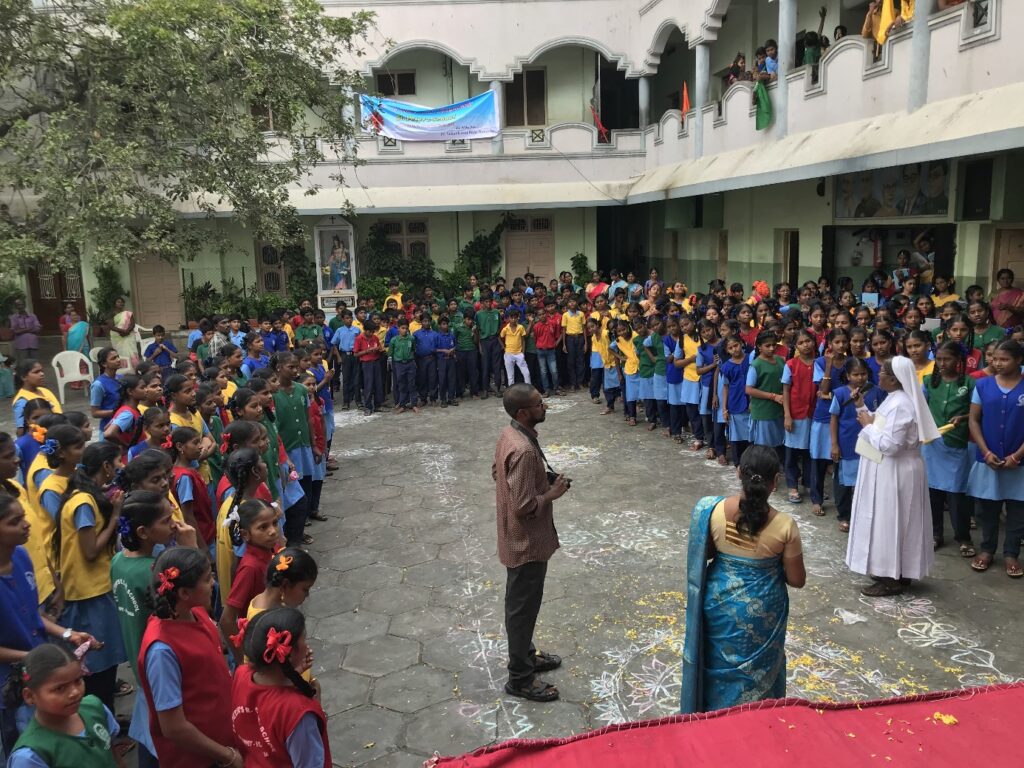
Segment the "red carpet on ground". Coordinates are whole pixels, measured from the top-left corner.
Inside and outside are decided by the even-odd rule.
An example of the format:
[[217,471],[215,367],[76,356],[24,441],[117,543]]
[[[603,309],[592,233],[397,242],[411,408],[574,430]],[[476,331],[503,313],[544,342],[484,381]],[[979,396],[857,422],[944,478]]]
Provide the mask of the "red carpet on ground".
[[974,755],[984,754],[999,762],[1018,752],[1021,736],[1019,713],[1024,712],[1024,683],[857,703],[827,704],[797,699],[766,701],[706,714],[681,716],[617,725],[563,739],[513,740],[459,757],[447,757],[426,763],[441,768],[532,768],[541,766],[563,768],[660,768],[670,766],[724,766],[862,768],[866,766],[961,766]]

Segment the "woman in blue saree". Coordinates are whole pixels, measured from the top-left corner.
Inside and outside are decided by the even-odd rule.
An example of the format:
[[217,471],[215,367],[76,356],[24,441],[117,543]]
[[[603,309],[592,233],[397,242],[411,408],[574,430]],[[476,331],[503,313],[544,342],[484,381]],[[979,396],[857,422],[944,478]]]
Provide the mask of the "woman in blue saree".
[[786,679],[785,641],[789,606],[787,586],[801,588],[806,579],[798,528],[792,517],[768,505],[780,470],[777,454],[771,448],[753,445],[744,450],[737,473],[743,489],[739,496],[701,498],[692,513],[688,545],[686,622],[682,678],[681,713],[707,712],[757,700],[785,697]]

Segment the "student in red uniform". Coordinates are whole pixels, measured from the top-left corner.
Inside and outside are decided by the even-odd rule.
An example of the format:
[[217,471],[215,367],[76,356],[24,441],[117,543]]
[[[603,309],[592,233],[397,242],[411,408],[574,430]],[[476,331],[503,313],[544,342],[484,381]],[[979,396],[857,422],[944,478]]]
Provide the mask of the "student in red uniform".
[[118,444],[122,451],[122,457],[126,458],[129,449],[139,441],[143,433],[143,418],[138,405],[146,398],[147,386],[141,377],[134,374],[127,374],[120,379],[121,393],[121,403],[104,429],[103,434],[104,439]]
[[296,768],[328,768],[332,765],[324,711],[319,701],[316,687],[302,679],[302,673],[312,667],[312,653],[307,644],[303,614],[294,608],[280,607],[261,613],[248,623],[244,635],[244,652],[250,662],[236,671],[232,688],[232,727],[242,750],[247,768],[282,768],[287,765]]
[[[229,528],[234,546],[245,543],[245,551],[231,580],[231,585],[220,621],[220,626],[225,636],[229,636],[235,631],[237,619],[246,616],[251,600],[265,590],[267,567],[279,542],[279,522],[282,515],[278,508],[258,499],[249,498],[228,515]],[[240,653],[235,652],[236,661],[241,662]]]
[[161,768],[197,768],[214,764],[223,768],[243,768],[244,762],[235,745],[230,723],[231,703],[231,680],[223,654],[217,628],[209,617],[214,581],[208,555],[200,550],[187,547],[172,547],[161,553],[154,565],[150,594],[155,608],[142,639],[138,663],[140,680],[149,710],[151,732]]
[[207,486],[196,467],[198,459],[202,452],[202,436],[195,430],[190,427],[179,427],[168,435],[167,442],[169,452],[173,461],[173,483],[172,490],[186,522],[196,530],[199,549],[205,548],[213,542],[215,535],[213,509]]

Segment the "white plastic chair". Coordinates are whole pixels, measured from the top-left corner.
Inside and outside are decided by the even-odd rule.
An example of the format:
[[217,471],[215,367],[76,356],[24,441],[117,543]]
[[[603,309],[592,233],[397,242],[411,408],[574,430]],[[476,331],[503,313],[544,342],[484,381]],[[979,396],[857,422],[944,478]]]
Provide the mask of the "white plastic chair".
[[[70,383],[79,382],[93,382],[94,378],[89,360],[86,356],[79,352],[73,351],[62,351],[54,357],[51,364],[56,376],[59,399],[62,405],[65,401],[65,386]],[[81,367],[84,362],[87,372],[83,373]]]
[[91,362],[98,365],[98,352],[104,347],[96,345],[92,347],[89,352],[89,358]]

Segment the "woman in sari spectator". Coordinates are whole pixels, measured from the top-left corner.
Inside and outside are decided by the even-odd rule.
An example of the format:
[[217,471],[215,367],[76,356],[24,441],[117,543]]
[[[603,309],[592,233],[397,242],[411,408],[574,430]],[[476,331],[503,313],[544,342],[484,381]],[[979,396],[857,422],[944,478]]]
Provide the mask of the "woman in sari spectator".
[[135,336],[135,322],[133,312],[127,309],[124,297],[120,297],[115,300],[113,322],[111,329],[111,346],[117,351],[122,363],[122,367],[126,367],[130,370],[134,370],[139,361],[139,351]]
[[682,681],[681,709],[683,713],[712,711],[759,700],[784,697],[786,685],[785,643],[789,604],[787,586],[803,588],[806,578],[798,526],[792,517],[771,507],[769,500],[781,468],[776,452],[770,447],[752,445],[743,452],[737,472],[742,488],[741,494],[728,497],[705,497],[696,504],[691,517],[687,561],[687,599]]

